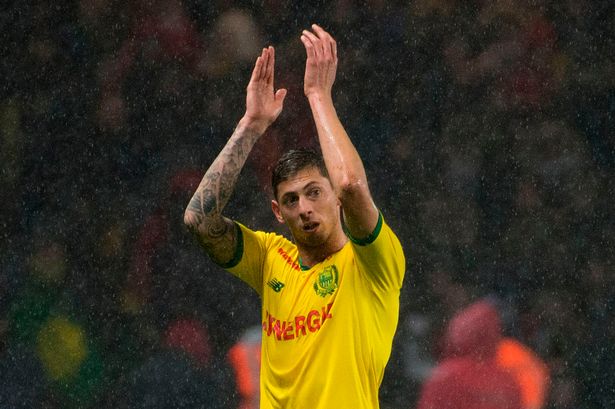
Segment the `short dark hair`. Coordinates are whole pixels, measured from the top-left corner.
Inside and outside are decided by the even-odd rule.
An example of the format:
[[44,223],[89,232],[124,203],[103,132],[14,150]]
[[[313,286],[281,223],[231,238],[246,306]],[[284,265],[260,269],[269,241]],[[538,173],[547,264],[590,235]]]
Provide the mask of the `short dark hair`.
[[300,171],[304,169],[313,167],[318,169],[321,175],[327,178],[329,177],[327,169],[321,154],[313,149],[304,148],[289,150],[279,158],[273,169],[271,181],[275,199],[278,192],[277,188],[280,183],[294,176]]

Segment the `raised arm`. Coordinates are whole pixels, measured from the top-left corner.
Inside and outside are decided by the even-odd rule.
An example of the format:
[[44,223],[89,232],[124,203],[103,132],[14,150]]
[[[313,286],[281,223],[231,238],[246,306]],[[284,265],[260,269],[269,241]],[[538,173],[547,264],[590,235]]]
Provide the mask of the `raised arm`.
[[251,150],[258,139],[276,119],[282,111],[286,90],[280,89],[274,93],[274,71],[275,55],[273,47],[265,48],[256,61],[247,90],[246,103],[246,111],[229,140],[207,171],[184,213],[184,222],[196,235],[210,257],[218,263],[225,264],[232,260],[237,243],[237,235],[232,221],[221,214],[229,199],[241,170]]
[[337,46],[335,40],[322,28],[312,24],[313,31],[304,30],[301,36],[307,55],[304,83],[304,91],[310,105],[317,130],[320,145],[331,181],[341,201],[346,225],[351,235],[356,238],[364,238],[373,232],[378,220],[378,211],[371,197],[363,164],[359,155],[338,117],[333,103],[331,91],[335,79],[337,67]]

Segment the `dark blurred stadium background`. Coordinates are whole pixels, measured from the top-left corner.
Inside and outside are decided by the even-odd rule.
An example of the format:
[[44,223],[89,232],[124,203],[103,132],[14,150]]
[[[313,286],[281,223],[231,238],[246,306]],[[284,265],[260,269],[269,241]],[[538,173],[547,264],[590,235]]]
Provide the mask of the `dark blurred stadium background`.
[[253,151],[228,212],[252,227],[280,230],[269,211],[268,165],[287,147],[315,144],[312,121],[302,93],[304,52],[297,36],[309,24],[317,21],[337,37],[341,57],[334,97],[339,114],[364,158],[374,197],[406,249],[408,265],[398,333],[381,392],[382,408],[413,409],[421,385],[438,356],[443,326],[454,313],[480,296],[498,297],[506,332],[527,344],[548,364],[551,376],[547,409],[615,408],[614,244],[615,90],[615,3],[608,1],[570,0],[420,0],[412,1],[354,0],[316,1],[77,0],[68,2],[13,1],[0,11],[0,189],[3,198],[0,208],[0,407],[9,408],[237,407],[237,391],[226,353],[246,329],[260,322],[256,295],[207,260],[181,225],[183,209],[200,177],[241,118],[250,68],[261,47],[272,43],[277,50],[276,86],[290,89],[283,114]]

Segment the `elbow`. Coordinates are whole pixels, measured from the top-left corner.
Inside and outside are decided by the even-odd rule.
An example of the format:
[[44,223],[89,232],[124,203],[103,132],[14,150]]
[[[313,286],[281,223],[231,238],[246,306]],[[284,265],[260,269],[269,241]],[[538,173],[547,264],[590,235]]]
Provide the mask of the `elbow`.
[[193,211],[187,209],[184,213],[183,222],[184,220],[184,225],[188,227],[191,231],[195,231],[198,228],[202,221],[202,217],[199,217],[199,215]]
[[370,196],[370,193],[366,183],[363,183],[359,181],[342,185],[341,184],[338,196],[343,205],[351,203],[354,203],[358,201],[362,202],[361,198]]
[[348,176],[343,179],[338,185],[339,193],[342,198],[346,198],[353,197],[363,192],[368,191],[368,187],[367,182],[363,178]]

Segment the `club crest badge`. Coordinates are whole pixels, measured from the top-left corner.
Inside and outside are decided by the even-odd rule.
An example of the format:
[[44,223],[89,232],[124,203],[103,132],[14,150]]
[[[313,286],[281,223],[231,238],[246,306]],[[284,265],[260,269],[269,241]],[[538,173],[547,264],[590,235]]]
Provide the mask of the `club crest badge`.
[[328,266],[322,271],[318,275],[314,283],[313,287],[317,295],[324,297],[333,294],[338,287],[338,271],[335,265]]

